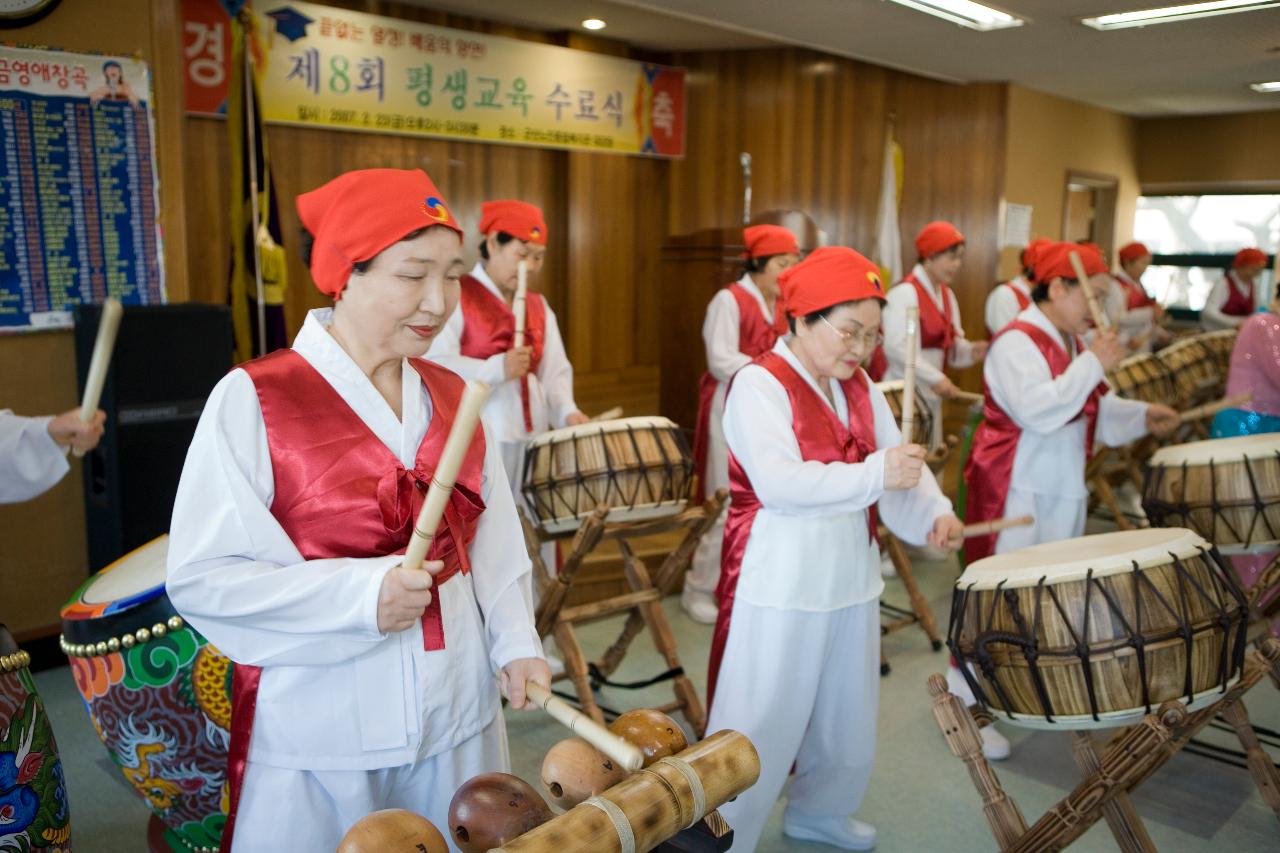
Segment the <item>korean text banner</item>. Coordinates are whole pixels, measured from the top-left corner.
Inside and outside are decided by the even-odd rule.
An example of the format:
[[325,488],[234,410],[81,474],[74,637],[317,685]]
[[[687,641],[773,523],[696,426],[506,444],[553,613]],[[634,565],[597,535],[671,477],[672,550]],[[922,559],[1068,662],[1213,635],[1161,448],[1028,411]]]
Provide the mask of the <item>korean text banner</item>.
[[99,303],[112,295],[127,305],[154,304],[165,300],[158,222],[158,197],[150,103],[150,79],[147,66],[138,59],[0,46],[0,332],[71,325],[71,308],[78,303]]
[[260,79],[263,114],[267,122],[381,133],[416,134],[482,141],[669,157],[684,155],[684,71],[554,46],[427,25],[305,3],[259,6],[257,29],[263,44]]

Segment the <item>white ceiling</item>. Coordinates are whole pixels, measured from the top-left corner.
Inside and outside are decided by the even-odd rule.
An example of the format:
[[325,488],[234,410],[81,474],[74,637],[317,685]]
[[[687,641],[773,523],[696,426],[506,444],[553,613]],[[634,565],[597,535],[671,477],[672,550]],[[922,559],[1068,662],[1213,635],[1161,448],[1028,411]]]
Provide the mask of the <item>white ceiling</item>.
[[657,51],[756,48],[780,44],[799,45],[956,82],[1008,80],[1033,89],[1139,116],[1229,112],[1280,108],[1280,94],[1265,95],[1249,90],[1248,83],[1280,79],[1280,8],[1236,14],[1140,29],[1098,32],[1077,23],[1080,17],[1167,5],[1178,0],[997,0],[990,4],[1029,20],[1023,27],[986,33],[969,30],[883,0],[527,0],[522,5],[506,0],[410,0],[418,5],[544,30],[580,29],[582,19],[597,16],[609,25],[598,34]]

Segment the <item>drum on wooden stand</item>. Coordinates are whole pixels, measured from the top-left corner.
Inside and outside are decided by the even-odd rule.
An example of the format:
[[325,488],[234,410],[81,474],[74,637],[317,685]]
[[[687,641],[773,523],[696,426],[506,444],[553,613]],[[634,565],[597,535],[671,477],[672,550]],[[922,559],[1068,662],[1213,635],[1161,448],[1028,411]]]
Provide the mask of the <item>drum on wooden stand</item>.
[[1165,366],[1172,377],[1177,391],[1177,397],[1163,402],[1178,408],[1186,408],[1219,398],[1225,385],[1225,375],[1221,368],[1217,354],[1206,342],[1203,335],[1194,335],[1180,339],[1159,352],[1157,359]]
[[30,657],[18,647],[4,625],[0,623],[0,850],[45,853],[72,850],[70,816],[64,773],[49,720],[29,669]]
[[574,530],[600,503],[610,507],[609,522],[643,521],[677,514],[685,508],[694,472],[689,448],[678,426],[664,417],[637,417],[584,424],[550,431],[531,441],[525,457],[523,492],[537,522],[550,534]]
[[164,845],[177,853],[217,853],[228,809],[226,771],[231,709],[231,663],[176,613],[164,590],[168,537],[163,536],[130,553],[92,577],[62,610],[62,646],[96,732],[128,783],[145,799],[153,814],[151,837],[162,836]]
[[[927,449],[933,445],[933,414],[918,391],[914,398],[914,421],[912,441],[923,446]],[[876,387],[884,394],[893,415],[895,422],[900,424],[902,419],[902,405],[904,393],[904,380],[890,380],[876,383]]]
[[1033,728],[1098,728],[1131,725],[1169,699],[1185,702],[1193,709],[1215,702],[1240,677],[1246,646],[1248,606],[1233,573],[1208,542],[1186,529],[1144,529],[1097,535],[1044,544],[986,558],[970,565],[955,585],[948,642],[978,700],[1012,722]]
[[1151,524],[1161,527],[1187,527],[1213,543],[1224,553],[1280,549],[1280,434],[1257,434],[1174,445],[1160,449],[1151,457],[1144,484],[1143,505]]
[[1213,353],[1217,361],[1220,375],[1225,379],[1229,373],[1231,357],[1238,334],[1238,329],[1226,329],[1196,335]]
[[1166,366],[1155,356],[1148,354],[1138,354],[1124,359],[1107,377],[1109,384],[1120,397],[1150,403],[1158,403],[1167,405],[1176,398],[1176,385],[1173,377]]

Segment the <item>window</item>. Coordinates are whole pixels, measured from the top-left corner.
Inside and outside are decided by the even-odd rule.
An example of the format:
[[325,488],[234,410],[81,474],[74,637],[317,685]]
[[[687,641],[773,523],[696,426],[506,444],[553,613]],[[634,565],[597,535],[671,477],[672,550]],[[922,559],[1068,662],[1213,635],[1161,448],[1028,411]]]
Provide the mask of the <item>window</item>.
[[[1138,199],[1134,237],[1154,253],[1153,263],[1143,278],[1143,285],[1166,307],[1201,310],[1213,284],[1222,277],[1236,252],[1241,248],[1256,247],[1272,255],[1280,246],[1280,195],[1273,194],[1169,196],[1143,196]],[[1257,288],[1260,302],[1266,302],[1274,291],[1273,271],[1269,268],[1260,275]]]

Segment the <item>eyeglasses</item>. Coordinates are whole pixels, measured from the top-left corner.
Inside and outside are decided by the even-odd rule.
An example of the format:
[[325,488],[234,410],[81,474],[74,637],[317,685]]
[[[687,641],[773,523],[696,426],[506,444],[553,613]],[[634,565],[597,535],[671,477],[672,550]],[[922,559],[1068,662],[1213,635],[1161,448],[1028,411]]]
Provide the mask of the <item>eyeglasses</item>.
[[855,343],[861,343],[866,349],[872,349],[883,344],[883,337],[879,329],[860,334],[839,329],[824,316],[820,318],[840,337],[846,348],[852,349]]

